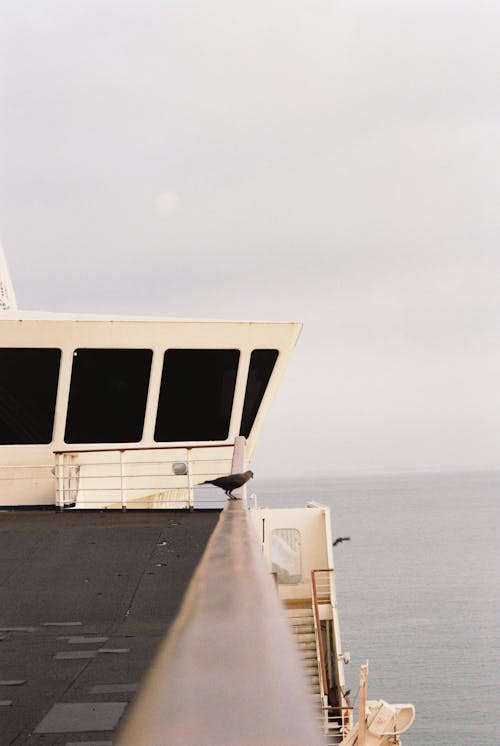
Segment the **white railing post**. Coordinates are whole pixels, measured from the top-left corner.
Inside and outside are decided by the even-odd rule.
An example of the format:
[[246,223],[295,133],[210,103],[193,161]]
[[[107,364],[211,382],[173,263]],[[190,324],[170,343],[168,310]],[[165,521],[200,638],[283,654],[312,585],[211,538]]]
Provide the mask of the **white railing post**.
[[56,489],[56,505],[60,510],[64,510],[64,495],[62,489],[62,453],[56,453],[55,469]]
[[125,512],[127,508],[126,503],[126,498],[124,490],[124,479],[125,473],[124,454],[124,450],[119,450],[120,458],[120,483],[121,503],[122,511]]
[[187,450],[187,457],[186,462],[187,470],[188,492],[188,502],[191,512],[194,508],[194,491],[192,481],[192,475],[191,468],[192,464],[191,457],[191,450],[189,447]]
[[[233,474],[238,474],[245,471],[245,454],[246,440],[244,436],[237,436],[235,439],[233,453],[231,472]],[[243,500],[246,502],[247,496],[246,484],[241,487],[232,491],[233,496]]]
[[366,664],[361,666],[360,675],[359,702],[358,729],[358,746],[365,746],[366,742],[366,706],[367,692],[368,670],[368,660]]

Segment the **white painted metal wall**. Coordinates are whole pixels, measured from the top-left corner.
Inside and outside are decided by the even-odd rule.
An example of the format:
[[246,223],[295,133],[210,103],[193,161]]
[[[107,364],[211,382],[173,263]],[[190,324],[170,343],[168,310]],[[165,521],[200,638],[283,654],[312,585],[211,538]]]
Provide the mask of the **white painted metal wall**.
[[[268,567],[272,571],[272,531],[278,529],[298,529],[301,537],[301,582],[293,585],[279,585],[280,599],[304,599],[311,598],[311,585],[310,574],[312,570],[333,567],[333,561],[331,546],[328,542],[327,530],[330,534],[329,524],[329,511],[326,506],[306,508],[287,508],[273,509],[262,507],[251,508],[251,515]],[[324,519],[327,513],[328,521]]]
[[[131,448],[152,449],[167,445],[192,448],[194,459],[196,449],[212,445],[226,445],[231,449],[239,432],[251,351],[262,348],[277,349],[280,353],[247,443],[246,456],[248,462],[264,419],[273,399],[302,325],[295,323],[202,321],[148,319],[107,319],[100,317],[73,317],[7,311],[0,316],[0,343],[2,347],[17,347],[58,348],[62,351],[54,426],[53,441],[47,445],[0,445],[0,506],[55,504],[54,451],[115,450]],[[73,353],[76,348],[124,348],[152,349],[153,355],[143,437],[139,443],[65,444],[64,439],[67,405],[70,387]],[[164,353],[167,348],[202,349],[239,349],[240,356],[228,438],[221,442],[206,442],[158,443],[153,440]],[[213,472],[208,471],[205,478],[213,478]]]

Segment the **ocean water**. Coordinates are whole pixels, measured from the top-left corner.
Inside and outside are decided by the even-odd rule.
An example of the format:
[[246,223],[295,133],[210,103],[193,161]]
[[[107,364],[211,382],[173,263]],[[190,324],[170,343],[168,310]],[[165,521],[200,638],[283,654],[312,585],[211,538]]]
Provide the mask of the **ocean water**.
[[498,629],[500,604],[499,579],[500,471],[488,472],[318,478],[311,480],[256,480],[251,484],[260,504],[272,507],[301,506],[309,499],[328,504],[332,511],[333,536],[351,536],[351,540],[335,547],[337,591],[343,649],[351,652],[351,663],[345,668],[353,702],[356,706],[360,665],[369,660],[368,698],[415,704],[417,720],[402,738],[403,746],[490,746],[498,741],[499,724],[500,652]]

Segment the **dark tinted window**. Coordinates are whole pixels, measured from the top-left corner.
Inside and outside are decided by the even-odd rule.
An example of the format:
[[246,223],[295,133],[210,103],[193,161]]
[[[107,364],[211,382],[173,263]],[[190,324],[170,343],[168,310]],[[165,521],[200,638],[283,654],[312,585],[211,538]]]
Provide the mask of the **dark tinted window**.
[[0,444],[22,445],[27,444],[46,444],[52,441],[54,417],[61,353],[59,349],[0,348]]
[[228,436],[239,356],[239,350],[181,349],[168,349],[165,354],[155,432],[155,441],[196,441],[225,440]]
[[65,436],[66,443],[96,443],[137,442],[141,440],[142,436],[152,356],[152,351],[145,349],[79,349],[74,352]]
[[270,378],[279,354],[277,350],[271,349],[257,349],[252,351],[245,395],[244,405],[241,424],[240,435],[248,437],[252,428]]

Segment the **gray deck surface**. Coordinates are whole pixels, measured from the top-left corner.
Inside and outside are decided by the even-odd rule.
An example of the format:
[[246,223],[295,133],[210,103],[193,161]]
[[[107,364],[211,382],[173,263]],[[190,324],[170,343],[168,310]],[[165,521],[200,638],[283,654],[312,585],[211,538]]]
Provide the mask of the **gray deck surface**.
[[0,746],[23,746],[112,743],[114,730],[164,635],[176,615],[186,587],[218,518],[218,512],[70,512],[0,512]]

